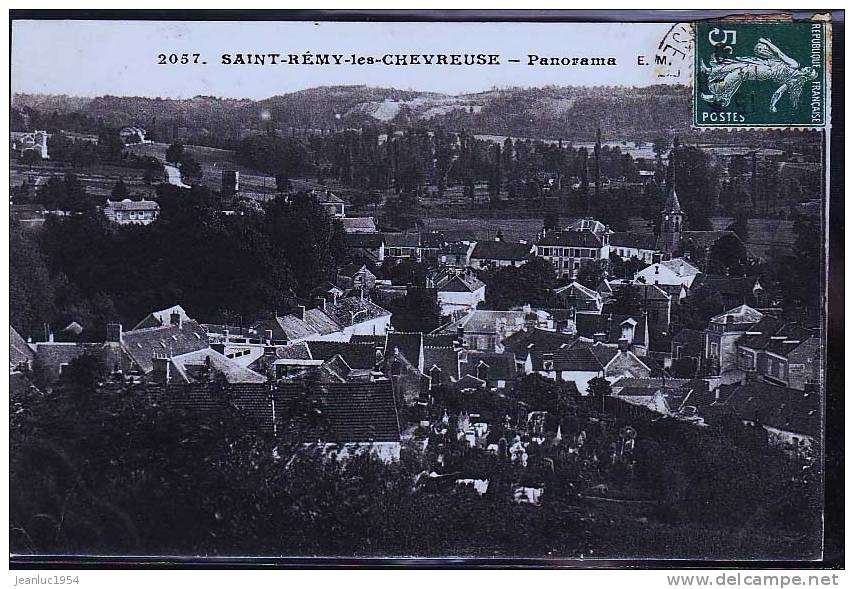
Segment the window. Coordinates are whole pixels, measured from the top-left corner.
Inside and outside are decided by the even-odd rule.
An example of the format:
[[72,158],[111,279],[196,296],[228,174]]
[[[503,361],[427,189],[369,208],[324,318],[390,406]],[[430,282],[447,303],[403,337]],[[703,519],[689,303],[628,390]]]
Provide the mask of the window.
[[714,342],[710,342],[710,357],[715,358],[719,357],[718,356],[718,343]]

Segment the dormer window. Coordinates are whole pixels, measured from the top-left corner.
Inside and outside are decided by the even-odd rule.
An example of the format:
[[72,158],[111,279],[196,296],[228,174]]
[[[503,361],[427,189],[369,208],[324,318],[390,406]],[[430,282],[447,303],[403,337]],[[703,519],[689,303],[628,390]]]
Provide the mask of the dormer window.
[[552,371],[554,368],[554,361],[552,360],[544,360],[543,363],[543,367],[545,371]]

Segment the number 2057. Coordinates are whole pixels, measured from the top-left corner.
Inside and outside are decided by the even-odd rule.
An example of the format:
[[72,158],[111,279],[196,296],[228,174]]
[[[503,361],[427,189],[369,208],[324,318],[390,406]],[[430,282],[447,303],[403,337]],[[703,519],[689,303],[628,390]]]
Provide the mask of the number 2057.
[[182,54],[173,53],[167,54],[161,52],[158,56],[158,65],[197,64],[202,63],[200,60],[200,53],[180,53]]

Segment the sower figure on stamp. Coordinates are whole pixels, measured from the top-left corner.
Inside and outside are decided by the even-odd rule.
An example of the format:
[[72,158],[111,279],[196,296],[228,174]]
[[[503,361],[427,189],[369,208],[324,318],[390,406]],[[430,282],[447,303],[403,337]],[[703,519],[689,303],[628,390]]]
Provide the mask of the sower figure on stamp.
[[787,55],[768,39],[760,38],[754,47],[755,57],[738,57],[726,59],[711,58],[708,66],[701,61],[700,66],[702,72],[708,75],[709,94],[701,94],[705,101],[726,107],[745,81],[759,81],[772,80],[780,85],[771,97],[769,108],[770,112],[777,112],[777,103],[787,90],[793,108],[797,106],[805,83],[817,79],[818,73],[812,66],[801,67],[797,61]]

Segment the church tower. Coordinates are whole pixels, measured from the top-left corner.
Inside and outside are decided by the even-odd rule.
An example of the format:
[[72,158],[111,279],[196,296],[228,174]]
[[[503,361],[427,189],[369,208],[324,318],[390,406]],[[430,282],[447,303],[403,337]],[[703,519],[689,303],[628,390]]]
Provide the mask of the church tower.
[[681,208],[676,191],[675,158],[678,145],[678,139],[674,139],[674,147],[671,151],[669,165],[669,191],[661,215],[661,243],[660,250],[672,256],[679,247],[682,237],[683,224],[685,216]]

